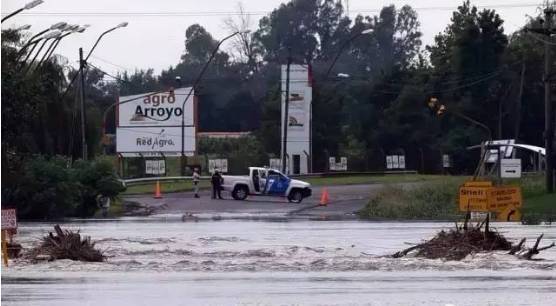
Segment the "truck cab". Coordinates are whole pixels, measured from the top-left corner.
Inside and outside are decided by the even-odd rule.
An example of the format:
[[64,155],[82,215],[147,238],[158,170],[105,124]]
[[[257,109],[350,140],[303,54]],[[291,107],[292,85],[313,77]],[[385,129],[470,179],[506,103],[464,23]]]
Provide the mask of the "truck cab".
[[226,191],[230,191],[234,199],[238,200],[242,200],[246,199],[248,195],[261,196],[276,196],[287,197],[290,202],[300,203],[305,198],[311,196],[311,184],[299,180],[291,179],[277,170],[263,167],[249,167],[249,176],[223,176],[224,181],[222,186]]

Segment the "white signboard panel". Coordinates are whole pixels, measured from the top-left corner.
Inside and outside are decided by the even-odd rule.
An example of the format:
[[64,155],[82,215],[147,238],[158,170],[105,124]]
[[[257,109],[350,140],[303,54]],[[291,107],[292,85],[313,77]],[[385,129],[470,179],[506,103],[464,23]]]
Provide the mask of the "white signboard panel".
[[331,171],[335,171],[336,169],[336,164],[335,157],[329,157],[329,170]]
[[340,160],[339,168],[341,168],[337,170],[346,171],[347,171],[347,157],[341,157]]
[[401,169],[405,169],[405,157],[404,155],[400,155],[398,156],[399,164],[399,168]]
[[386,155],[386,168],[388,169],[392,169],[393,167],[393,161],[392,156],[388,155],[387,157]]
[[403,155],[387,155],[386,158],[386,168],[389,169],[405,169],[406,165],[405,164],[405,156]]
[[[117,130],[117,152],[181,152],[181,127],[151,127],[131,128],[119,127]],[[185,144],[185,152],[194,152],[196,144],[195,139],[195,127],[186,127],[184,132]]]
[[193,93],[189,96],[183,110],[182,106],[191,88],[180,88],[174,90],[173,95],[170,91],[152,95],[147,93],[129,96],[125,96],[119,97],[118,114],[118,127],[145,126],[181,126],[182,122],[182,116],[184,116],[184,125],[189,126],[194,125],[195,111]]
[[16,209],[1,209],[1,229],[4,230],[16,229],[17,227],[17,220]]
[[226,159],[209,159],[208,165],[209,171],[210,173],[214,173],[215,170],[217,170],[222,173],[227,173],[228,171],[228,160]]
[[398,155],[393,155],[392,158],[392,168],[395,169],[399,169],[399,160]]
[[[490,149],[487,153],[486,163],[495,163],[497,162],[498,154],[498,147],[495,148],[497,149]],[[500,146],[499,148],[503,158],[511,158],[513,153],[513,146]],[[501,144],[515,144],[515,140],[513,139],[508,139],[504,140],[501,140],[487,141],[486,144],[494,144],[492,145]]]
[[501,162],[501,177],[504,178],[520,178],[521,176],[521,159],[502,159]]
[[280,170],[281,170],[281,160],[278,158],[273,158],[269,159],[269,166],[271,169]]
[[165,168],[165,160],[161,159],[162,160],[145,160],[145,172],[146,174],[159,175],[164,175],[166,171]]
[[451,166],[450,160],[450,156],[446,154],[444,154],[443,157],[443,167],[446,168],[450,168]]

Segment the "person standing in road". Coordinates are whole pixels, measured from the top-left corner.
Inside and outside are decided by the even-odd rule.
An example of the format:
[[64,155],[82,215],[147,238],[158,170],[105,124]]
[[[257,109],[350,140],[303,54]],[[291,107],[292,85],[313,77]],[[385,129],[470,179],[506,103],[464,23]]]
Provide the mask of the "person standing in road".
[[200,176],[196,167],[193,171],[192,179],[194,190],[194,197],[196,198],[200,198],[199,193],[199,188]]
[[218,199],[222,199],[221,193],[221,189],[222,181],[223,179],[218,170],[215,169],[215,170],[211,178],[212,190],[212,199],[216,199],[217,195],[218,197]]

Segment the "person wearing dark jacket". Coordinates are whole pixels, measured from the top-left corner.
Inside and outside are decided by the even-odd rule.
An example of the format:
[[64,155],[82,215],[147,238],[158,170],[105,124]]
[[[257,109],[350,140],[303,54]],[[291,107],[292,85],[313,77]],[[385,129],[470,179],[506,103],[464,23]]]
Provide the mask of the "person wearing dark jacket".
[[218,199],[222,199],[221,193],[222,185],[221,187],[223,179],[218,170],[215,170],[211,178],[212,190],[212,198],[215,199],[218,195]]

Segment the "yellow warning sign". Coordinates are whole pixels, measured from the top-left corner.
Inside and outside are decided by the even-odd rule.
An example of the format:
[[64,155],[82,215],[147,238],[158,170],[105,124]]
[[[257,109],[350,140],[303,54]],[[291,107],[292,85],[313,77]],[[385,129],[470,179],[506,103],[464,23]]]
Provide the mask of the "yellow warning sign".
[[518,186],[493,186],[491,181],[470,181],[472,182],[467,182],[459,188],[459,207],[460,211],[487,212],[500,212],[505,211],[509,208],[517,208],[522,207],[522,203],[521,188]]
[[459,207],[460,211],[489,212],[488,198],[489,200],[489,190],[493,187],[469,187],[464,185],[459,188]]
[[522,201],[521,188],[517,186],[499,186],[495,187],[492,187],[489,193],[489,199],[488,199],[490,211],[496,212],[500,212],[504,210],[509,207],[513,207],[517,208],[522,207]]

